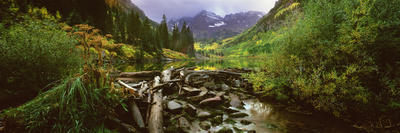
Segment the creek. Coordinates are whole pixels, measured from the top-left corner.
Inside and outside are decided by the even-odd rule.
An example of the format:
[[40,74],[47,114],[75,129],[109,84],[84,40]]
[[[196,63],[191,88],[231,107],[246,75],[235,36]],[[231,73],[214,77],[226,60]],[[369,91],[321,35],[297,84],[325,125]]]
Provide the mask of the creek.
[[[231,123],[225,121],[228,117],[225,113],[223,117],[224,122],[218,126],[213,126],[207,131],[202,130],[199,125],[199,120],[193,122],[191,132],[216,132],[223,128],[229,128],[234,132],[242,132],[240,131],[249,132],[271,133],[292,132],[307,132],[339,133],[347,133],[360,132],[345,121],[338,119],[329,114],[321,112],[314,112],[294,109],[290,107],[283,107],[277,103],[269,102],[261,102],[257,99],[241,99],[243,104],[243,108],[228,107],[238,111],[248,114],[248,116],[243,118],[234,118],[234,120],[239,122]],[[260,68],[264,60],[256,59],[218,60],[214,58],[210,60],[192,60],[168,62],[146,62],[127,64],[120,64],[114,65],[117,69],[124,72],[150,71],[155,70],[162,71],[172,66],[175,68],[196,66],[198,70],[215,70],[229,68]],[[241,124],[242,120],[251,122],[249,124]]]

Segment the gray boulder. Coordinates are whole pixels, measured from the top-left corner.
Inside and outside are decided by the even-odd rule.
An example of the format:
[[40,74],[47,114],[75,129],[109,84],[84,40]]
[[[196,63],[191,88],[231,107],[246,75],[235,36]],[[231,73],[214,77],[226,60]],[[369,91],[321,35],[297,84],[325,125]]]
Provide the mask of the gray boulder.
[[197,118],[204,119],[211,118],[212,116],[210,112],[203,110],[198,109],[197,114]]
[[196,107],[192,106],[194,105],[188,104],[187,104],[185,108],[185,112],[191,116],[193,117],[196,116],[196,109],[197,111]]
[[199,102],[204,99],[205,99],[206,95],[208,92],[208,90],[204,87],[200,87],[199,90],[201,91],[198,95],[189,97],[186,98],[189,100],[195,102]]
[[242,83],[241,82],[240,80],[235,80],[234,82],[234,86],[238,88],[240,88]]
[[208,89],[213,90],[219,90],[217,91],[221,90],[221,85],[219,84],[215,84],[209,87],[211,88]]
[[204,88],[205,87],[209,89],[212,88],[210,87],[216,84],[213,82],[205,82],[204,84]]
[[231,100],[230,99],[230,104],[233,108],[234,107],[242,106],[242,102],[238,96],[232,93],[230,93],[229,96]]
[[183,108],[182,104],[179,103],[173,100],[174,101],[169,101],[167,104],[167,108],[172,114],[176,114],[180,113],[183,109]]
[[178,131],[183,132],[190,132],[191,128],[191,125],[188,120],[184,117],[180,117],[177,122],[176,125],[176,129],[177,127]]
[[200,102],[200,106],[207,107],[215,107],[224,103],[224,101],[221,97],[221,96],[218,95],[212,98],[205,99]]
[[204,121],[199,124],[200,128],[202,128],[204,130],[209,130],[211,127],[210,123],[208,121]]
[[220,115],[218,115],[214,117],[211,122],[213,126],[216,126],[222,124],[223,121],[223,117]]
[[187,94],[189,96],[195,96],[200,94],[201,92],[201,90],[196,88],[190,87],[182,87],[185,92],[185,94]]
[[223,85],[222,83],[221,88],[223,91],[227,91],[231,89],[230,88],[228,85],[224,84]]

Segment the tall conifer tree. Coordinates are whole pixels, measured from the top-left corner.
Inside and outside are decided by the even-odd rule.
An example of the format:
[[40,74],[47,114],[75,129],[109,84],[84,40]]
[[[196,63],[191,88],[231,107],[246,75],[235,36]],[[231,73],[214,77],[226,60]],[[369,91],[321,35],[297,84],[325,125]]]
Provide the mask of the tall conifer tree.
[[171,47],[170,44],[168,29],[167,25],[166,21],[167,23],[167,19],[164,13],[163,18],[163,19],[160,24],[159,29],[160,35],[161,37],[162,47],[169,48]]
[[140,44],[139,39],[140,41],[141,36],[140,36],[143,29],[142,27],[141,29],[142,23],[139,16],[138,12],[131,11],[128,24],[127,27],[127,35],[128,33],[127,42],[128,44],[132,44],[136,46],[139,46]]
[[150,52],[152,51],[151,44],[152,46],[151,42],[152,36],[151,31],[151,27],[149,19],[148,20],[147,16],[143,24],[143,29],[144,27],[143,34],[143,39],[142,37],[143,43],[143,47],[145,51]]
[[170,48],[168,48],[176,51],[178,46],[177,46],[179,42],[180,34],[179,28],[177,24],[175,23],[173,28],[172,37],[172,43]]

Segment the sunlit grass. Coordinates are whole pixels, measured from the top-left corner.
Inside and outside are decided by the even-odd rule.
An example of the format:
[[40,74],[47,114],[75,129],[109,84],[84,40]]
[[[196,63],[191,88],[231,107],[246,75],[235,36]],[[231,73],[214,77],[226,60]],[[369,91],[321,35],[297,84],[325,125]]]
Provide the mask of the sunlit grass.
[[163,53],[167,58],[174,59],[190,59],[188,56],[188,55],[178,52],[174,51],[169,49],[163,48]]

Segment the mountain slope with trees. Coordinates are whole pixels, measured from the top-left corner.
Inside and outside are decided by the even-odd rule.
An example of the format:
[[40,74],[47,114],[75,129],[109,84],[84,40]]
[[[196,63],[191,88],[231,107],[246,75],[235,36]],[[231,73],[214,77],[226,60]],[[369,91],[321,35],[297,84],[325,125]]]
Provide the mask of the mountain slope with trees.
[[199,40],[196,44],[197,49],[195,50],[200,53],[204,53],[211,56],[215,55],[217,56],[222,55],[229,58],[250,57],[255,57],[267,54],[271,52],[272,43],[271,41],[278,36],[276,31],[285,21],[288,16],[297,12],[301,9],[301,4],[302,0],[280,0],[276,2],[274,7],[252,27],[246,30],[239,35],[229,38],[222,40]]
[[[84,24],[88,24],[100,30],[100,34],[112,34],[113,36],[114,43],[119,43],[131,45],[148,53],[155,58],[160,58],[162,55],[162,48],[169,48],[169,45],[171,36],[168,31],[161,28],[165,27],[147,18],[144,12],[129,0],[85,0],[81,1],[73,0],[63,0],[56,2],[51,1],[33,0],[26,1],[24,0],[17,0],[15,3],[20,7],[20,11],[24,13],[28,12],[29,8],[33,7],[46,8],[50,14],[58,15],[61,17],[60,22],[64,22],[69,25]],[[143,59],[144,55],[137,55],[137,59]],[[188,50],[179,50],[178,51],[188,52]],[[189,51],[187,54],[195,55]],[[165,15],[163,21],[167,21]]]

